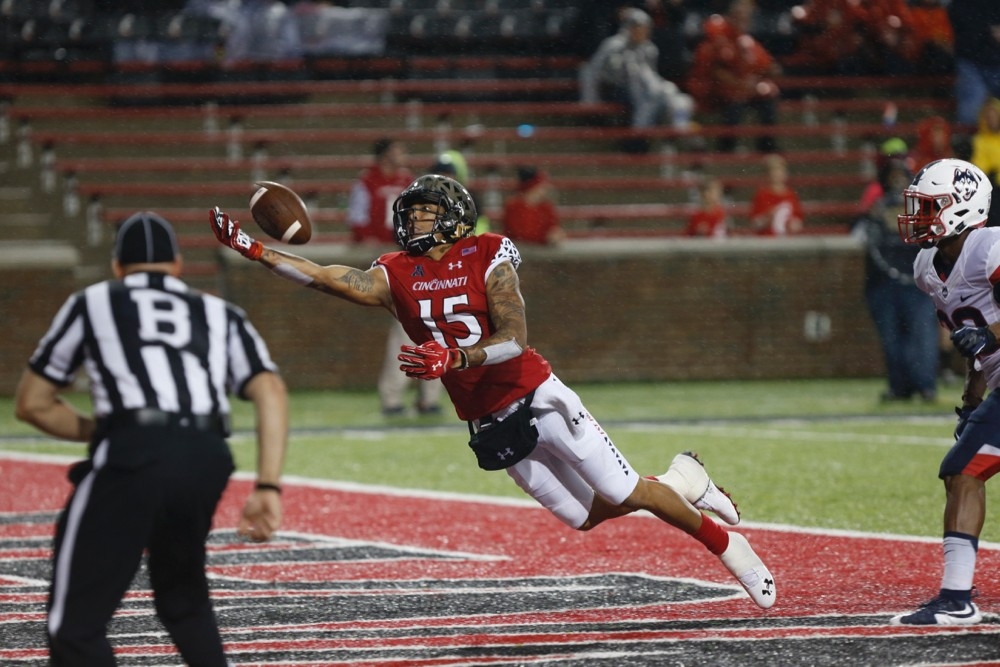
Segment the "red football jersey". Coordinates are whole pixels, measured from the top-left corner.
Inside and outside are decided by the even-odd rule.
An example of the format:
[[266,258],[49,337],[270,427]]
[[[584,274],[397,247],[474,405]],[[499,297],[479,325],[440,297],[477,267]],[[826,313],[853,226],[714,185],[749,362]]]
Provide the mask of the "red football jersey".
[[[487,276],[502,261],[510,261],[516,269],[520,263],[520,255],[512,241],[500,235],[488,233],[461,239],[439,260],[411,255],[404,251],[384,254],[374,262],[386,272],[398,320],[413,341],[420,344],[434,340],[449,348],[471,346],[492,335],[496,331],[490,319],[486,288]],[[500,410],[537,387],[552,373],[549,363],[532,348],[528,347],[518,357],[495,364],[444,374],[442,381],[461,419],[472,420]]]
[[755,194],[752,203],[750,213],[751,218],[766,214],[770,216],[767,225],[758,231],[758,234],[768,236],[779,236],[796,233],[801,230],[802,222],[804,218],[801,203],[796,193],[792,189],[787,189],[783,192],[776,192],[767,185],[758,189]]
[[351,227],[352,241],[359,242],[368,240],[394,244],[396,242],[392,216],[392,206],[394,201],[414,178],[409,170],[403,169],[394,174],[385,174],[376,164],[362,172],[358,183],[368,191],[368,203],[367,220],[365,224]]

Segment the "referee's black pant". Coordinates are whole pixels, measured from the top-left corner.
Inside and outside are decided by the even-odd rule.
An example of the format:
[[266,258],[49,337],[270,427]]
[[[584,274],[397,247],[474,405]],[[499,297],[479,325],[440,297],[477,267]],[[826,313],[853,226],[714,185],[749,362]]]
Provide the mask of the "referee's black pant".
[[99,667],[116,664],[106,628],[139,568],[144,550],[148,550],[148,566],[156,611],[186,663],[192,667],[226,667],[226,659],[210,599],[205,569],[205,544],[213,516],[233,468],[232,457],[222,434],[173,426],[117,428],[95,440],[91,458],[72,467],[69,478],[76,486],[58,521],[53,558],[53,575],[48,604],[48,636],[52,666]]

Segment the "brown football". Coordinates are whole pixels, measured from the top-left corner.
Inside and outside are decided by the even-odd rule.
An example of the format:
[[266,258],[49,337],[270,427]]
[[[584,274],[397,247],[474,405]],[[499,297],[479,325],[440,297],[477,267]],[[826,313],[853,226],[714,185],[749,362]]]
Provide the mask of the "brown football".
[[293,190],[277,182],[261,181],[254,184],[257,189],[251,198],[249,206],[254,220],[263,231],[273,238],[287,244],[305,244],[311,239],[312,226],[307,209],[301,198]]

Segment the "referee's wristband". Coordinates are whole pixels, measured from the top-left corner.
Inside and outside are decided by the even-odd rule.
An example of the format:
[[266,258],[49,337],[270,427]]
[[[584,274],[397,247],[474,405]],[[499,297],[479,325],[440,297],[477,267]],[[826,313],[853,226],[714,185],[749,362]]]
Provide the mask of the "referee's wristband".
[[259,482],[255,484],[255,490],[259,491],[262,490],[269,490],[277,492],[280,495],[282,491],[281,487],[279,485],[275,484]]

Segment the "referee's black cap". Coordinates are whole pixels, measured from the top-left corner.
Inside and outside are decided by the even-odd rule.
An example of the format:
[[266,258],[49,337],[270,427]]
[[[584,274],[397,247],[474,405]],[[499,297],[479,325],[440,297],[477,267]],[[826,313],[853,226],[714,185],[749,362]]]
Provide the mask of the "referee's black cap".
[[144,263],[172,262],[178,254],[178,243],[173,229],[168,221],[154,212],[144,211],[135,213],[123,222],[118,228],[115,245],[114,256],[121,265]]

